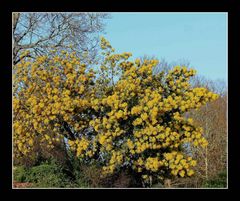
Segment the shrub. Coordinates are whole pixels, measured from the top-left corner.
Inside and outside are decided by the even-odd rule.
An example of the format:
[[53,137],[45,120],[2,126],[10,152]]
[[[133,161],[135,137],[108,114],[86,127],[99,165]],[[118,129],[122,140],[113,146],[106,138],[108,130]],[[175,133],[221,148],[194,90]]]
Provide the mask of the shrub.
[[118,176],[114,181],[113,183],[113,187],[120,188],[136,187],[136,185],[134,183],[134,178],[130,175],[124,172],[121,172]]
[[210,179],[203,184],[203,187],[206,188],[226,188],[227,186],[227,172],[225,171],[218,174],[218,175],[211,179]]
[[[101,169],[96,165],[85,165],[81,167],[81,181],[83,181],[88,184],[89,187],[102,187],[101,178]],[[78,178],[79,180],[79,177]]]
[[70,179],[68,178],[66,174],[63,173],[63,168],[55,163],[51,162],[52,163],[44,163],[38,166],[35,166],[31,168],[30,167],[26,173],[26,177],[25,181],[29,182],[34,184],[33,187],[65,187],[66,185],[71,183]]
[[27,175],[26,174],[26,168],[23,166],[16,166],[15,168],[14,166],[13,173],[14,181],[19,182],[25,182],[26,180]]

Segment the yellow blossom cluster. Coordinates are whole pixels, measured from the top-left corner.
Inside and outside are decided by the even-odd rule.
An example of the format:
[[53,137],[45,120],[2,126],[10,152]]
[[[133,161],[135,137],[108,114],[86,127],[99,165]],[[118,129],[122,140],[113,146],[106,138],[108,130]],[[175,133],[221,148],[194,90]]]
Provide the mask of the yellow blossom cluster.
[[76,150],[76,154],[79,158],[80,157],[85,155],[83,153],[85,152],[85,154],[91,156],[93,155],[93,151],[86,151],[87,150],[90,143],[89,142],[86,138],[82,137],[81,139],[73,140],[75,141],[71,140],[68,140],[68,143],[72,150]]
[[[34,143],[33,142],[36,137],[41,138],[40,142],[43,144],[48,144],[48,148],[52,148],[54,143],[61,142],[64,136],[73,139],[77,139],[74,134],[88,127],[88,121],[79,115],[80,111],[84,113],[87,108],[91,108],[90,98],[94,90],[92,90],[93,74],[92,70],[88,71],[87,70],[85,65],[81,63],[74,53],[68,54],[64,52],[60,55],[55,55],[51,57],[43,56],[38,57],[36,60],[24,59],[14,67],[13,94],[13,107],[14,121],[13,125],[14,131],[14,152],[16,157],[31,152]],[[50,137],[48,136],[52,133]]]
[[176,176],[177,175],[184,177],[185,175],[192,176],[194,173],[194,171],[190,168],[196,166],[196,160],[193,160],[192,157],[189,157],[185,158],[183,154],[175,151],[172,152],[164,154],[163,164],[171,169],[171,174]]
[[113,173],[116,167],[117,167],[121,164],[123,163],[123,154],[119,151],[112,151],[111,157],[106,167],[105,165],[103,168],[103,174],[106,174]]

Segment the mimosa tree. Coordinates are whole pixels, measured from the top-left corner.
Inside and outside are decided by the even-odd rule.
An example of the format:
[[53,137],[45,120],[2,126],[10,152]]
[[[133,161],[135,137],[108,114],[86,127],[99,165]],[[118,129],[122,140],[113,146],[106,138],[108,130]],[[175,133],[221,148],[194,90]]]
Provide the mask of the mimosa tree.
[[168,71],[167,75],[160,73],[154,74],[153,69],[158,64],[159,60],[130,60],[131,53],[116,54],[109,42],[102,38],[101,43],[103,58],[94,68],[89,68],[72,53],[63,52],[39,57],[35,60],[24,59],[14,67],[14,98],[13,102],[14,118],[14,153],[16,158],[31,153],[36,137],[40,138],[42,146],[51,149],[56,141],[66,141],[70,149],[80,158],[86,162],[97,161],[102,167],[103,177],[124,170],[132,171],[146,184],[151,184],[173,176],[190,177],[195,173],[193,169],[197,161],[183,150],[190,146],[206,147],[208,143],[202,135],[203,129],[196,124],[193,119],[183,117],[185,112],[197,109],[208,102],[217,99],[218,95],[211,92],[204,88],[192,88],[188,81],[197,71],[179,65]]

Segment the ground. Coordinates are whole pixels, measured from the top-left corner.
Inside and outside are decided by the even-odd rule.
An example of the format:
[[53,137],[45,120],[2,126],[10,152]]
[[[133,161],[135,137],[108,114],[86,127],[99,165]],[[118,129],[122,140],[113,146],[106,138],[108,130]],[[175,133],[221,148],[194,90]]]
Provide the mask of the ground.
[[13,188],[26,188],[31,187],[31,183],[25,182],[18,182],[14,181],[13,184]]

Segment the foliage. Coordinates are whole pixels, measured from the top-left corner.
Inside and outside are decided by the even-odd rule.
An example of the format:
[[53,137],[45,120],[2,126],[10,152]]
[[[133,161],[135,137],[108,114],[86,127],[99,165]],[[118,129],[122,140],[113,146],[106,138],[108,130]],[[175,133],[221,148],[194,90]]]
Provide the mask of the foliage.
[[63,52],[56,52],[51,55],[38,57],[36,60],[24,59],[13,68],[18,72],[14,76],[14,97],[13,101],[14,113],[14,157],[18,158],[31,153],[38,137],[41,146],[51,150],[57,143],[67,143],[67,147],[74,152],[76,156],[87,163],[91,164],[97,161],[102,168],[100,176],[105,177],[124,171],[131,172],[137,178],[141,178],[144,185],[151,185],[164,179],[176,176],[183,177],[191,177],[194,173],[193,168],[196,164],[196,160],[184,152],[184,148],[193,146],[200,147],[205,147],[208,143],[202,135],[203,129],[196,124],[192,119],[183,117],[186,112],[199,108],[208,102],[217,99],[218,95],[213,93],[202,87],[192,87],[189,83],[189,79],[195,75],[196,71],[183,66],[176,66],[165,75],[161,73],[154,74],[153,69],[158,63],[157,59],[140,61],[140,58],[130,62],[131,53],[115,54],[109,42],[102,38],[101,43],[103,58],[99,65],[95,62],[95,68],[90,68],[72,53]]
[[89,165],[84,164],[79,161],[80,160],[75,158],[75,162],[72,161],[73,164],[76,163],[76,165],[74,165],[72,175],[67,174],[68,171],[54,160],[48,162],[44,162],[40,165],[36,165],[33,167],[26,168],[23,166],[18,166],[14,167],[14,174],[13,172],[15,182],[27,183],[31,184],[31,187],[44,188],[50,187],[51,188],[57,187],[58,188],[67,188],[65,187],[74,188],[81,188],[110,187],[115,187],[117,188],[122,187],[126,187],[130,186],[131,180],[131,176],[124,173],[112,175],[104,179],[100,177],[101,172],[101,168],[97,164]]
[[220,172],[217,176],[211,179],[210,179],[204,183],[203,187],[208,188],[226,188],[227,186],[227,174],[225,170],[224,172]]
[[25,182],[26,180],[26,170],[24,166],[17,166],[19,167],[14,167],[13,174],[14,177],[13,177],[15,181],[20,182]]
[[43,188],[50,187],[59,187],[59,188],[63,187],[74,186],[74,183],[68,175],[64,173],[64,169],[54,161],[49,162],[47,164],[46,162],[36,166],[28,168],[23,168],[22,166],[16,167],[16,169],[14,172],[14,180],[18,182],[28,182],[32,184],[31,186],[34,187],[39,187]]

